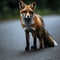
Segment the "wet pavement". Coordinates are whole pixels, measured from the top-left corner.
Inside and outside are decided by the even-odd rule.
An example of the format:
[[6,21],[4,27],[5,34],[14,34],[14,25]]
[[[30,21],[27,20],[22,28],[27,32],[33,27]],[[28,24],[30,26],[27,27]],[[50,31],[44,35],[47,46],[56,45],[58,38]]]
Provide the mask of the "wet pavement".
[[[21,26],[20,23],[19,19],[13,20],[14,21],[10,20],[12,21],[2,22],[0,24],[0,60],[38,60],[36,59],[41,60],[60,60],[60,16],[58,15],[54,15],[50,16],[43,16],[44,22],[45,22],[45,26],[49,33],[53,36],[55,40],[58,44],[58,46],[57,47],[45,48],[41,50],[37,51],[31,51],[27,52],[24,50],[25,46],[25,38],[24,31]],[[32,37],[31,35],[30,41],[30,45],[34,44],[32,43],[33,39],[32,41]]]

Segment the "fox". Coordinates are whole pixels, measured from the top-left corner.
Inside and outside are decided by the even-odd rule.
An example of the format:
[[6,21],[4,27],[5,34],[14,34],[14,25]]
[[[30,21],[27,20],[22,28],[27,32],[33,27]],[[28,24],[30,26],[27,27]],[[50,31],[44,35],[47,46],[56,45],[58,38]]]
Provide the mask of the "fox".
[[30,38],[29,40],[30,36],[29,33],[31,33],[33,38],[33,46],[31,46],[31,48],[36,50],[37,48],[37,42],[36,44],[37,40],[38,37],[39,41],[39,49],[47,47],[52,47],[57,46],[57,44],[53,37],[51,36],[45,28],[45,25],[43,19],[40,15],[36,14],[35,15],[36,2],[35,1],[30,4],[28,4],[28,5],[24,3],[24,2],[20,0],[19,2],[20,14],[20,19],[21,25],[25,32],[26,41],[26,45],[25,50],[28,51],[30,47],[29,48],[30,44],[29,42]]

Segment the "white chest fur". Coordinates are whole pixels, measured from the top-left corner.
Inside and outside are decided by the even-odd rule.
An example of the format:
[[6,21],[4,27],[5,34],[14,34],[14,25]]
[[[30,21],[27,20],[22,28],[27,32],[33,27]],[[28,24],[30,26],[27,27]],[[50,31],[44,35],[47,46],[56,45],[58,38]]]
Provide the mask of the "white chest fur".
[[35,30],[35,28],[30,25],[34,24],[34,20],[32,18],[28,23],[27,21],[23,19],[22,21],[22,25],[23,23],[25,25],[24,30],[28,29],[29,31],[30,29]]

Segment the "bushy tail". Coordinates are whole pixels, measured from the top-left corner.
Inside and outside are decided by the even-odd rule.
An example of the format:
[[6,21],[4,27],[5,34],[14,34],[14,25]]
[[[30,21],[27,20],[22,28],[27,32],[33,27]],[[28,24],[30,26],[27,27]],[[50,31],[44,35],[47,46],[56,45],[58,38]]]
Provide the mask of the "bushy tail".
[[48,47],[53,47],[58,45],[51,35],[49,34],[47,30],[45,30],[43,35],[44,41],[44,45]]

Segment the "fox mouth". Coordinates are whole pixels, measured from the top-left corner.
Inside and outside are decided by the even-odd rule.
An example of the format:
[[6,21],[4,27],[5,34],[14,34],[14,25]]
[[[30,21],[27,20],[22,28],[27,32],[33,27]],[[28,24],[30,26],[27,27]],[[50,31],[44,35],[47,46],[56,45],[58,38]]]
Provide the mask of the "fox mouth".
[[27,22],[27,24],[31,23],[32,18],[24,18],[26,24]]

